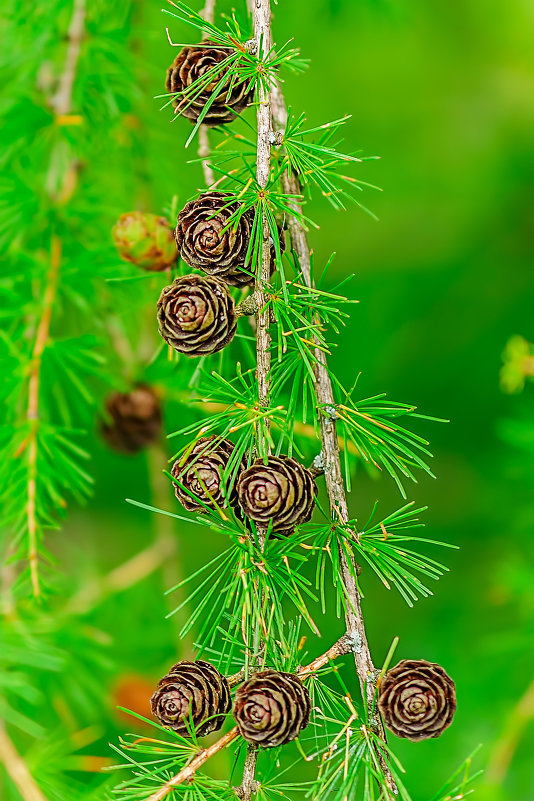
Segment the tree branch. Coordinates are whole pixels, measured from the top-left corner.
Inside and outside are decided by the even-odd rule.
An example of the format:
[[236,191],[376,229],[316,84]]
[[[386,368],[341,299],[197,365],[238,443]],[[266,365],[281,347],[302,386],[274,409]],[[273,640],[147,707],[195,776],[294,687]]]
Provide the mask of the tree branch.
[[4,725],[0,721],[0,760],[4,765],[6,771],[16,787],[23,801],[47,801],[28,769],[26,764],[16,750],[5,729]]
[[[42,357],[49,335],[52,309],[56,294],[61,258],[61,241],[57,235],[52,233],[50,263],[45,286],[42,313],[37,329],[33,350],[28,389],[28,404],[26,417],[31,427],[28,445],[28,477],[26,511],[28,534],[28,553],[32,590],[35,597],[40,597],[40,586],[38,570],[37,476],[39,407]],[[73,12],[68,31],[68,44],[66,57],[57,92],[50,102],[58,117],[68,115],[71,109],[72,94],[85,22],[85,0],[74,0]],[[69,177],[68,170],[64,176],[58,199],[64,200]]]
[[501,785],[507,774],[515,752],[520,742],[528,723],[534,718],[534,681],[532,681],[525,692],[511,712],[505,724],[503,732],[493,747],[486,769],[486,780],[491,786]]
[[[345,612],[347,635],[353,643],[354,660],[363,698],[366,698],[368,707],[372,706],[378,675],[373,663],[367,638],[361,607],[361,597],[354,576],[354,566],[349,564],[344,551],[340,547],[339,552],[340,571],[346,597]],[[342,523],[347,523],[349,519],[348,508],[341,465],[339,445],[335,420],[319,411],[324,474],[332,517]],[[298,257],[306,285],[312,287],[310,251],[306,230],[299,220],[302,209],[296,199],[289,202],[295,213],[287,219],[292,245]],[[319,409],[329,406],[336,407],[332,385],[328,371],[326,355],[322,349],[315,348],[316,363],[314,367],[316,399]],[[272,90],[273,117],[277,130],[284,132],[287,121],[287,107],[278,82]],[[282,188],[285,194],[301,196],[301,188],[296,174],[285,171],[281,177]],[[396,785],[383,757],[379,754],[383,771],[392,792],[397,793]],[[378,723],[380,737],[385,741],[386,735],[380,719]]]
[[[260,406],[267,406],[269,394],[270,354],[271,337],[269,333],[270,313],[261,311],[269,301],[264,291],[264,285],[270,281],[271,260],[268,221],[263,213],[262,225],[263,235],[261,253],[261,265],[257,272],[255,288],[255,299],[259,310],[256,317],[257,325],[257,374]],[[272,120],[270,90],[260,80],[258,90],[257,123],[257,147],[256,178],[261,190],[264,190],[268,182],[270,173]],[[259,58],[267,54],[271,46],[271,36],[270,23],[271,19],[270,0],[255,0],[253,7],[253,20],[256,49]]]
[[50,102],[57,116],[69,115],[71,109],[72,95],[82,39],[84,32],[86,8],[84,0],[74,0],[73,13],[67,34],[68,44],[64,67],[60,77],[58,90]]
[[[226,747],[239,737],[239,731],[236,725],[218,740],[206,749],[202,750],[192,759],[190,763],[186,766],[149,797],[146,801],[162,801],[172,789],[185,782],[191,781],[196,771],[214,755]],[[315,672],[339,656],[349,653],[352,649],[352,642],[344,635],[325,652],[306,666],[298,669],[297,673],[304,680],[308,678]],[[252,749],[248,749],[245,768],[247,782],[245,785],[245,774],[243,784],[236,791],[240,798],[244,798],[243,793],[249,791],[256,792],[258,786],[255,782],[254,773],[258,749],[255,747],[255,759],[249,758]],[[244,679],[244,672],[240,672],[228,678],[232,686]],[[253,766],[254,770],[250,771]]]
[[[202,161],[201,163],[204,175],[204,180],[207,187],[211,187],[215,181],[215,177],[209,161],[210,149],[208,131],[208,126],[201,124],[198,133],[198,154]],[[205,0],[205,4],[200,14],[207,22],[214,23],[215,5],[216,0]]]
[[[155,538],[151,544],[111,570],[107,575],[98,577],[88,582],[70,599],[65,608],[69,614],[85,614],[111,595],[123,592],[142,581],[160,568],[172,566],[172,578],[166,576],[166,584],[179,583],[181,576],[176,577],[176,564],[179,563],[178,540],[173,534],[171,517],[158,514],[154,516]],[[147,450],[151,488],[151,501],[156,508],[165,508],[169,499],[169,483],[161,469],[167,458],[164,447],[158,441]],[[192,643],[186,641],[184,651],[192,650]]]
[[28,531],[28,558],[33,593],[35,597],[40,597],[40,585],[38,569],[38,533],[37,510],[37,479],[38,435],[42,356],[49,336],[53,302],[55,298],[61,259],[61,240],[53,233],[51,241],[50,267],[47,276],[44,293],[43,310],[37,329],[32,355],[31,366],[28,388],[28,403],[26,417],[30,427],[30,431],[28,445],[28,474],[26,516]]
[[204,176],[204,180],[207,187],[211,187],[215,182],[215,177],[209,160],[210,154],[210,147],[209,142],[208,129],[206,125],[202,124],[199,128],[198,135],[198,155],[202,160],[201,164],[202,166]]
[[[262,205],[262,239],[260,253],[261,264],[256,265],[256,275],[254,297],[258,310],[256,314],[256,370],[259,406],[268,407],[270,392],[271,348],[270,323],[270,309],[266,309],[268,298],[263,287],[269,282],[271,273],[271,252],[268,220]],[[272,118],[270,89],[266,81],[258,80],[256,167],[256,177],[260,190],[260,195],[266,187],[270,178]],[[270,50],[272,41],[271,32],[271,15],[270,0],[254,0],[252,8],[253,29],[257,55],[259,59],[264,58]],[[255,776],[259,749],[257,745],[249,743],[243,771],[242,783],[235,791],[242,801],[250,801],[258,786]],[[257,527],[258,546],[263,550],[267,532],[265,528]],[[264,430],[258,429],[262,453],[268,452],[268,444]],[[259,650],[260,633],[258,624],[255,638],[256,646],[251,665],[255,662],[256,654]]]

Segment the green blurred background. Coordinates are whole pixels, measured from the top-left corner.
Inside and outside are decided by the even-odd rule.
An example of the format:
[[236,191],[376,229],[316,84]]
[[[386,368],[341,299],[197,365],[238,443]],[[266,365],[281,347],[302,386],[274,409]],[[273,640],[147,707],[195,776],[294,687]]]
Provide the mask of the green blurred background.
[[[359,165],[356,176],[381,186],[383,193],[367,191],[362,200],[379,218],[378,223],[355,206],[340,214],[318,198],[309,209],[321,227],[311,235],[318,264],[336,252],[330,280],[356,273],[349,292],[359,299],[332,363],[340,378],[349,385],[360,371],[360,394],[365,397],[385,390],[392,399],[416,404],[422,412],[451,420],[450,424],[421,423],[417,430],[431,440],[437,481],[424,477],[408,490],[408,499],[428,506],[426,536],[458,545],[460,549],[438,554],[452,569],[435,587],[436,595],[409,609],[395,593],[386,591],[368,571],[363,572],[364,607],[372,650],[379,664],[396,634],[401,638],[396,656],[438,660],[457,681],[459,709],[454,724],[438,741],[394,743],[415,798],[426,801],[476,745],[483,743],[474,763],[489,770],[476,786],[480,801],[528,801],[532,799],[533,697],[523,728],[518,707],[533,680],[534,475],[532,454],[508,440],[512,421],[532,418],[532,392],[512,398],[499,389],[500,352],[513,333],[534,339],[533,203],[534,153],[534,4],[529,0],[432,0],[280,0],[275,10],[275,40],[292,38],[312,64],[305,74],[285,77],[287,102],[314,125],[351,113],[344,147],[382,158]],[[191,36],[161,15],[159,3],[144,0],[106,25],[104,11],[89,31],[92,38],[128,40],[134,100],[124,104],[122,121],[109,132],[123,145],[123,162],[108,163],[105,151],[91,169],[109,190],[101,211],[112,224],[117,215],[133,206],[159,212],[175,192],[183,204],[202,183],[198,165],[188,164],[182,146],[188,124],[157,110],[165,70],[174,55],[164,33],[166,23],[175,39]],[[145,456],[127,459],[109,453],[95,439],[96,496],[87,509],[72,511],[62,532],[50,544],[76,586],[96,570],[111,569],[146,546],[157,523],[152,515],[124,504],[125,496],[150,502],[149,467]],[[173,622],[163,620],[168,608],[162,590],[173,583],[174,563],[130,590],[112,596],[89,614],[87,622],[106,635],[104,679],[111,703],[132,705],[181,651]],[[362,472],[356,479],[350,501],[352,513],[365,521],[377,497],[384,515],[402,503],[390,480],[375,481]],[[179,572],[186,576],[222,545],[179,524]],[[118,719],[98,722],[98,741],[89,751],[108,756],[106,742],[130,724]],[[168,431],[178,426],[171,407],[167,421]]]

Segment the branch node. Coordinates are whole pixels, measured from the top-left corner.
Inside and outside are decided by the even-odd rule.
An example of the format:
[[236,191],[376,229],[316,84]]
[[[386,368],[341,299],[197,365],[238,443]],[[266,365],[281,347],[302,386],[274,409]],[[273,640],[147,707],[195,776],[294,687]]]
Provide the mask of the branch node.
[[350,646],[351,651],[358,654],[362,653],[362,644],[363,646],[361,635],[356,631],[347,633],[347,640]]
[[315,478],[319,476],[324,474],[326,466],[322,451],[313,458],[312,464],[309,470]]
[[323,414],[330,419],[334,421],[338,419],[339,415],[338,416],[337,410],[335,406],[327,406],[323,407]]
[[248,788],[243,788],[242,786],[233,788],[237,796],[244,801],[249,798],[251,794],[256,794],[260,788],[260,782],[257,780],[253,780]]
[[258,303],[257,299],[254,295],[250,295],[238,304],[236,308],[236,316],[251,316],[257,313],[260,307]]

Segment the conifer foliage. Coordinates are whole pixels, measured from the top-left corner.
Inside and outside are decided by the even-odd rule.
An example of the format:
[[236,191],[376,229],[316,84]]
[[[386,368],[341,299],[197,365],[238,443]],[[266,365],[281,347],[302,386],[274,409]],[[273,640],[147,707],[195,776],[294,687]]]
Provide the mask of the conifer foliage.
[[[176,47],[163,85],[162,112],[171,116],[176,143],[196,147],[205,185],[180,208],[174,199],[166,210],[121,208],[104,245],[95,226],[94,173],[104,176],[111,156],[129,173],[113,124],[131,100],[129,80],[102,85],[103,74],[118,75],[126,44],[97,50],[89,36],[94,24],[124,26],[125,5],[103,11],[73,0],[62,62],[50,34],[24,42],[33,59],[30,78],[8,104],[12,117],[21,103],[31,104],[33,129],[42,132],[29,156],[12,125],[10,157],[19,169],[6,183],[0,239],[9,245],[10,266],[0,280],[0,295],[9,297],[0,344],[4,372],[1,483],[5,488],[5,550],[10,562],[3,578],[9,604],[1,629],[12,644],[28,643],[44,628],[41,670],[53,673],[62,662],[77,676],[76,649],[57,648],[64,622],[91,609],[99,592],[73,596],[53,623],[31,611],[23,621],[12,614],[17,602],[48,602],[55,582],[46,543],[70,501],[87,502],[92,482],[84,442],[96,432],[113,449],[130,455],[148,451],[151,470],[165,473],[169,491],[164,509],[132,499],[138,513],[184,521],[225,544],[213,558],[169,589],[184,652],[146,697],[153,717],[140,716],[145,735],[124,735],[117,746],[113,793],[125,801],[324,798],[375,801],[412,799],[386,730],[415,740],[439,736],[452,722],[456,704],[454,682],[441,667],[415,656],[390,669],[396,642],[380,666],[370,653],[362,609],[360,561],[412,605],[447,568],[426,553],[439,543],[418,536],[420,510],[408,502],[384,518],[360,522],[349,515],[348,495],[355,466],[391,476],[406,500],[406,485],[420,471],[430,474],[428,442],[410,429],[421,417],[414,408],[377,395],[368,399],[343,386],[330,369],[329,356],[355,302],[329,280],[328,266],[316,270],[308,241],[315,194],[320,193],[337,209],[360,207],[359,194],[370,186],[349,173],[363,158],[342,151],[339,136],[347,117],[310,128],[287,108],[282,89],[285,71],[303,72],[306,63],[286,36],[273,40],[270,0],[250,0],[246,14],[225,16],[208,0],[201,13],[179,0],[168,2],[169,43]],[[35,702],[17,673],[1,697],[6,722],[29,737],[35,732],[30,715],[17,715],[12,696]],[[15,751],[15,770],[8,772],[16,797],[43,801],[46,781],[35,776]],[[51,799],[103,797],[110,787],[76,790],[56,777]],[[468,762],[433,799],[442,801],[469,788]],[[100,655],[91,628],[83,647],[87,677],[99,676]],[[345,629],[334,643],[320,621],[331,601]],[[27,665],[31,649],[12,647],[7,656],[9,676],[15,662]],[[214,779],[210,758],[227,753],[228,776]],[[180,408],[178,431],[166,428],[165,402]],[[19,214],[17,201],[32,185],[33,215]],[[346,687],[335,664],[342,657],[351,667],[351,682]],[[162,429],[176,449],[168,461],[161,445]],[[0,760],[13,745],[0,725]],[[58,67],[51,77],[42,67],[49,57]],[[121,308],[140,309],[126,324]],[[163,563],[168,541],[154,543]],[[109,592],[122,585],[116,574],[108,579]],[[279,6],[275,24],[283,32],[283,6]],[[113,152],[98,149],[105,140]]]
[[[416,740],[439,735],[451,723],[456,705],[454,684],[441,667],[422,660],[405,660],[388,672],[393,647],[381,671],[374,667],[363,621],[357,559],[363,554],[387,587],[395,585],[411,604],[415,586],[426,592],[418,576],[437,578],[442,566],[415,551],[397,547],[419,523],[409,504],[377,527],[362,531],[349,518],[346,494],[353,458],[387,469],[398,483],[418,467],[426,470],[427,443],[391,419],[414,414],[410,407],[378,401],[372,411],[341,387],[327,365],[331,337],[345,321],[340,308],[348,299],[315,284],[303,207],[304,197],[318,188],[339,208],[361,185],[336,173],[354,162],[353,156],[339,152],[329,139],[345,120],[307,131],[289,115],[281,89],[282,71],[303,68],[297,50],[272,42],[270,0],[251,0],[249,19],[223,18],[218,26],[211,2],[200,15],[180,1],[165,10],[177,22],[192,27],[193,41],[180,49],[168,71],[165,107],[194,123],[187,144],[197,135],[206,188],[178,213],[175,235],[182,264],[173,283],[164,289],[158,303],[159,333],[177,354],[205,358],[192,385],[214,412],[174,434],[193,438],[178,455],[171,472],[177,498],[198,523],[223,533],[232,546],[181,586],[193,585],[185,605],[191,615],[181,634],[200,624],[197,649],[214,663],[181,663],[160,681],[152,700],[155,717],[176,736],[157,745],[167,755],[153,763],[141,741],[125,739],[119,750],[134,767],[135,776],[117,787],[120,798],[159,801],[167,797],[224,798],[293,798],[298,788],[275,777],[272,768],[295,738],[318,771],[304,788],[308,798],[410,799],[381,722],[398,735]],[[319,629],[306,567],[315,562],[322,599],[328,561],[347,633],[323,655],[303,668],[301,626]],[[236,724],[206,748],[195,740],[207,731],[203,710],[212,712],[213,728],[220,728],[220,692],[200,678],[190,698],[180,687],[181,669],[185,679],[191,671],[221,671],[222,681],[235,688],[231,711]],[[206,764],[212,755],[236,742],[241,776],[238,786],[212,779]],[[319,671],[340,655],[353,653],[356,687],[339,695]],[[254,109],[256,118],[255,136],[239,133]],[[362,545],[373,530],[379,531],[375,546]],[[320,483],[326,488],[326,502],[316,503]],[[223,356],[214,370],[213,356],[221,351]],[[340,432],[344,435],[342,468]]]

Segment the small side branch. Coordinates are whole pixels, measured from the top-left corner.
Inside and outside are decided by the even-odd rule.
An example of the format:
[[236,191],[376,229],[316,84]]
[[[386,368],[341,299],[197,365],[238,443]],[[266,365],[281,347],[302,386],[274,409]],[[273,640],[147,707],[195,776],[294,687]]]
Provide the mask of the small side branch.
[[35,597],[40,597],[40,586],[38,566],[37,472],[38,448],[38,435],[42,356],[49,336],[52,308],[56,294],[61,258],[61,240],[54,234],[51,241],[50,265],[45,285],[42,315],[38,325],[33,349],[28,388],[28,403],[26,417],[30,427],[28,446],[28,473],[26,515],[28,534],[28,553],[32,590]]
[[213,23],[214,19],[216,0],[206,0],[204,6],[203,10],[200,12],[204,19],[208,22]]
[[235,789],[237,796],[243,801],[250,801],[252,795],[256,793],[259,788],[259,782],[256,780],[255,775],[259,751],[259,747],[253,743],[247,743],[247,751],[243,771],[243,776],[241,785]]
[[[215,183],[215,177],[209,160],[210,154],[210,150],[208,130],[208,126],[203,124],[199,126],[198,137],[198,154],[202,161],[201,163],[206,185],[208,187]],[[215,7],[216,0],[206,0],[204,7],[200,13],[205,20],[210,23],[214,23]]]
[[[56,295],[61,259],[61,241],[56,234],[52,234],[50,262],[44,293],[42,314],[38,324],[32,357],[28,389],[28,402],[26,418],[30,425],[30,433],[28,443],[28,476],[26,510],[26,515],[28,534],[28,553],[32,590],[35,597],[40,597],[40,586],[38,566],[38,533],[37,486],[38,436],[42,356],[49,337],[52,309]],[[73,11],[67,35],[68,41],[66,57],[57,92],[50,102],[58,117],[68,115],[71,110],[73,89],[85,23],[85,0],[74,0]],[[66,174],[58,197],[63,198],[67,180]]]
[[[201,751],[192,759],[190,763],[169,780],[147,799],[147,801],[162,801],[172,789],[185,782],[191,781],[199,768],[203,765],[214,755],[235,741],[239,736],[237,725],[207,748]],[[342,655],[349,653],[353,649],[349,638],[343,636],[323,654],[304,667],[300,668],[297,672],[304,680],[333,660]],[[257,746],[248,749],[245,764],[243,783],[236,791],[240,798],[250,798],[251,794],[257,791],[258,786],[254,777],[255,768],[257,757]],[[231,684],[236,684],[244,678],[244,672],[228,678]]]
[[232,743],[239,735],[237,725],[226,734],[206,749],[202,750],[192,759],[190,763],[163,785],[146,800],[149,801],[162,801],[168,794],[171,790],[184,782],[192,780],[197,770],[214,755]]
[[50,102],[57,116],[62,116],[70,113],[72,100],[72,95],[81,45],[84,33],[86,11],[85,0],[74,0],[73,12],[67,35],[68,41],[67,53],[63,70],[60,77],[58,90]]
[[2,762],[8,775],[16,787],[23,801],[46,801],[45,797],[36,783],[26,764],[16,750],[5,729],[4,725],[0,722],[0,762]]
[[512,710],[507,720],[502,734],[497,741],[490,756],[486,771],[487,782],[493,785],[500,785],[503,781],[507,774],[515,752],[519,744],[527,726],[534,717],[534,681],[532,681],[522,697]]
[[198,137],[198,154],[202,161],[201,163],[205,182],[207,187],[211,187],[215,182],[215,177],[209,160],[210,154],[210,147],[209,142],[208,129],[206,125],[202,124],[199,128]]

